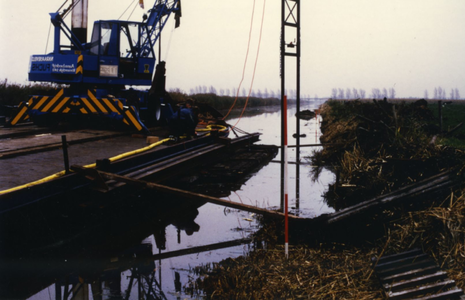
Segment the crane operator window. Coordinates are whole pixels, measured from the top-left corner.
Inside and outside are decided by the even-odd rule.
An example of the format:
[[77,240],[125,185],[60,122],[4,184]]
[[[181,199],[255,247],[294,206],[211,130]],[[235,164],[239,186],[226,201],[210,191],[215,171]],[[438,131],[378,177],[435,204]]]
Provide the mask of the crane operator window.
[[111,36],[112,28],[111,24],[107,22],[96,22],[93,30],[91,44],[91,48],[90,52],[95,55],[107,55],[109,50],[110,40]]

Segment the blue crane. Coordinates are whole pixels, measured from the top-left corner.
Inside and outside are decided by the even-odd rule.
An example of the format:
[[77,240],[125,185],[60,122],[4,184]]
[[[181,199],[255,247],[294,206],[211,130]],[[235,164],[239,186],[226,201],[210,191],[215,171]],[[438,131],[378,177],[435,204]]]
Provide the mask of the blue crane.
[[[69,28],[64,21],[67,14],[75,7],[78,2],[88,0],[74,0],[70,7],[62,12],[49,13],[54,27],[54,47],[53,52],[41,55],[32,55],[30,59],[29,80],[33,81],[54,83],[65,87],[57,89],[55,95],[33,95],[26,101],[20,103],[16,112],[6,124],[11,126],[23,121],[31,120],[37,123],[49,123],[76,118],[82,119],[98,117],[125,123],[139,131],[148,131],[146,124],[158,122],[161,118],[161,105],[166,104],[168,96],[165,90],[164,80],[165,76],[165,63],[160,61],[156,67],[155,45],[169,17],[173,14],[178,28],[181,15],[180,0],[156,0],[153,6],[140,22],[116,20],[95,20],[90,42],[86,42],[87,32],[82,33],[82,28]],[[149,90],[127,89],[126,86],[151,86]],[[66,38],[66,45],[61,41],[62,33]]]

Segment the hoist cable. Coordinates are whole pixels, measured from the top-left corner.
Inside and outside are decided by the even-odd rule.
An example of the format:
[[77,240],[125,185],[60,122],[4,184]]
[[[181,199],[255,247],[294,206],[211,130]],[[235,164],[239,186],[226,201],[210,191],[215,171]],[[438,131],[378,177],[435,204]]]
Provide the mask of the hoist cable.
[[121,15],[118,19],[119,21],[127,11],[133,4],[134,2],[138,0],[134,0],[133,2],[132,0],[132,4],[131,2]]
[[138,5],[138,4],[137,2],[133,9],[127,20],[128,22],[134,12]]
[[47,39],[46,43],[45,50],[44,54],[47,54],[47,52],[49,41],[51,31],[51,27],[52,23],[50,21],[49,27]]

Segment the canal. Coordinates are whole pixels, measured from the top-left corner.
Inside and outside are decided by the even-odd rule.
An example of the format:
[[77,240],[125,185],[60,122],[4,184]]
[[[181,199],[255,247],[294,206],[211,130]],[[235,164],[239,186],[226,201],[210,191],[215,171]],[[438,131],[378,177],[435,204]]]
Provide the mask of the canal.
[[[246,244],[237,246],[172,257],[141,264],[122,264],[115,268],[107,267],[100,270],[101,274],[93,274],[93,278],[101,278],[81,291],[91,299],[137,299],[151,293],[155,295],[163,295],[168,299],[190,299],[191,295],[185,293],[184,288],[197,277],[192,271],[195,267],[207,265],[230,257],[234,258],[246,254],[250,246]],[[183,219],[174,220],[160,227],[165,238],[163,250],[158,249],[157,241],[160,245],[160,236],[152,232],[160,229],[132,227],[132,232],[146,232],[150,233],[141,241],[135,243],[119,257],[109,257],[110,261],[122,261],[122,257],[139,257],[148,251],[152,255],[245,238],[258,229],[259,224],[253,214],[207,203],[195,209]],[[300,174],[296,174],[296,164],[289,164],[289,206],[292,211],[303,217],[310,218],[334,211],[323,202],[322,196],[328,185],[335,180],[334,174],[324,169],[317,180],[312,179],[312,167],[307,159],[319,147],[302,147],[300,153],[301,163]],[[232,190],[224,199],[270,209],[280,209],[280,153],[273,160],[260,169],[236,190]],[[257,132],[261,134],[258,144],[281,145],[281,115],[279,107],[250,108],[240,119],[237,112],[232,113],[226,122],[237,127],[236,132]],[[85,282],[82,270],[68,270],[71,276],[64,278],[57,278],[58,284],[52,284],[29,298],[33,300],[46,299],[56,299],[57,285],[62,292],[69,290],[71,282]],[[310,120],[300,120],[301,145],[318,144],[320,135],[319,122],[322,120],[318,117]],[[292,105],[288,111],[290,146],[296,143],[291,134],[295,133],[296,119],[296,108]],[[316,101],[302,102],[301,109],[313,110],[323,103]],[[296,148],[289,148],[289,162],[296,162]],[[300,177],[300,199],[296,199],[296,177]],[[53,266],[38,263],[40,267],[53,269]],[[96,255],[100,257],[105,256],[105,251]],[[92,291],[95,286],[99,287],[93,295]],[[25,288],[30,283],[24,282]],[[29,272],[26,267],[23,272]]]

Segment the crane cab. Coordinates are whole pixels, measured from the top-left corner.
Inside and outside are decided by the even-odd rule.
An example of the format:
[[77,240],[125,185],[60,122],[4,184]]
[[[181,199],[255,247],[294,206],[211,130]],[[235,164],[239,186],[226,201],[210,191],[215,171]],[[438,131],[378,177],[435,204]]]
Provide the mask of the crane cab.
[[151,85],[155,62],[155,55],[151,43],[143,40],[148,38],[148,27],[143,23],[114,20],[109,21],[95,21],[90,43],[66,45],[60,45],[56,47],[54,52],[46,55],[32,55],[29,74],[29,81],[43,81],[61,83],[80,83],[102,85]]

